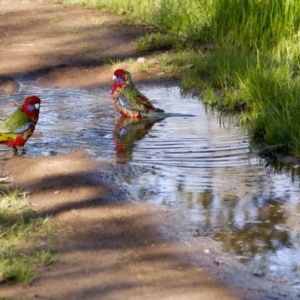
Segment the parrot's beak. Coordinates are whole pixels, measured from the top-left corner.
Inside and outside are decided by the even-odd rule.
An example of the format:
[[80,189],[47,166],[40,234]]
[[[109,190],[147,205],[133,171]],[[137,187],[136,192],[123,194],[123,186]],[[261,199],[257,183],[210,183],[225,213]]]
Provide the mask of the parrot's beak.
[[116,78],[116,75],[113,75],[112,80],[113,78],[113,82]]
[[34,105],[37,111],[38,109],[39,111],[40,106],[40,105],[41,104],[38,103],[34,104]]

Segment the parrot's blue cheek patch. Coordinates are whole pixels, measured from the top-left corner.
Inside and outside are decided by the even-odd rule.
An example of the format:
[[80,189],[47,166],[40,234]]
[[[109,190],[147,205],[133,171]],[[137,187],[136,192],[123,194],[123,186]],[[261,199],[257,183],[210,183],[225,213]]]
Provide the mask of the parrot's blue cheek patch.
[[123,107],[125,107],[127,103],[126,100],[123,99],[119,97],[118,96],[117,100],[119,104]]
[[27,107],[28,110],[32,112],[36,110],[37,110],[34,104],[29,104]]
[[124,83],[124,80],[118,77],[117,77],[113,80],[117,83],[120,84]]

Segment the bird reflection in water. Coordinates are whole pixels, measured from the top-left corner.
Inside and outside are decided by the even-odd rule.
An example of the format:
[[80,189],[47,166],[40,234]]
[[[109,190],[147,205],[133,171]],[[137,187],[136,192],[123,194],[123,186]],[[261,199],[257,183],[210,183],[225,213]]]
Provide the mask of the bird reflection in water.
[[134,146],[135,146],[135,142],[140,140],[144,138],[148,133],[155,123],[162,121],[165,118],[148,118],[136,119],[132,118],[120,117],[116,123],[113,135],[114,140],[115,144],[116,158],[116,162],[124,164],[132,159],[132,155]]

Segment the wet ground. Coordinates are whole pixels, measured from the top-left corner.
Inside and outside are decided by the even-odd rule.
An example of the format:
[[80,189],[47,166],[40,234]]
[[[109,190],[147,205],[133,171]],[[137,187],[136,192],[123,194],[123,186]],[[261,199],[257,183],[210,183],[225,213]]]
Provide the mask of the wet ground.
[[[55,156],[78,148],[87,149],[101,161],[131,165],[130,171],[118,174],[119,180],[125,189],[130,191],[135,200],[153,204],[165,210],[178,211],[184,217],[179,232],[186,240],[207,237],[215,241],[214,246],[219,249],[233,261],[243,264],[255,276],[267,278],[273,281],[286,282],[293,289],[300,290],[300,251],[299,244],[300,234],[299,177],[285,169],[281,171],[260,158],[250,147],[247,135],[237,126],[236,115],[223,115],[208,108],[197,98],[181,93],[179,87],[174,86],[160,87],[138,86],[144,93],[153,99],[155,105],[166,110],[165,114],[153,114],[147,119],[139,121],[121,118],[114,112],[108,89],[81,90],[71,89],[63,90],[37,87],[31,80],[19,79],[20,91],[13,96],[3,96],[2,114],[6,115],[16,107],[26,95],[37,94],[42,98],[41,115],[34,137],[28,140],[26,156]],[[11,150],[1,147],[1,158],[11,157]]]

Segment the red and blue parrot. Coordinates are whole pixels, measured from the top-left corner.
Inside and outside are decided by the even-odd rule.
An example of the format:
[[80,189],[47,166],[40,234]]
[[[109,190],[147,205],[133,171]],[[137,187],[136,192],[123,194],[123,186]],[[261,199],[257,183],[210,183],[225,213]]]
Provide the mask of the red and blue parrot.
[[157,108],[155,108],[148,98],[144,95],[137,89],[135,87],[132,81],[130,73],[128,71],[121,69],[116,69],[113,76],[114,83],[113,88],[111,92],[114,103],[116,109],[122,116],[139,119],[140,118],[147,115],[150,112],[164,112],[164,110]]
[[23,147],[27,140],[30,138],[34,131],[37,123],[38,122],[40,105],[41,101],[39,97],[35,96],[30,96],[25,99],[23,104],[15,111],[4,120],[0,125],[0,144],[3,144],[8,147],[12,147],[15,153],[17,151],[17,147]]

